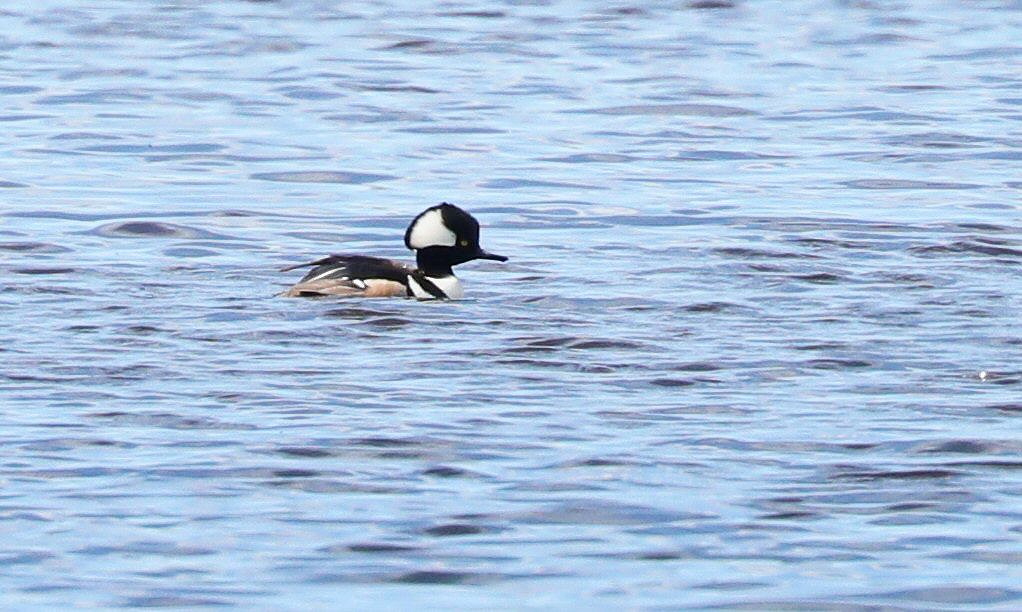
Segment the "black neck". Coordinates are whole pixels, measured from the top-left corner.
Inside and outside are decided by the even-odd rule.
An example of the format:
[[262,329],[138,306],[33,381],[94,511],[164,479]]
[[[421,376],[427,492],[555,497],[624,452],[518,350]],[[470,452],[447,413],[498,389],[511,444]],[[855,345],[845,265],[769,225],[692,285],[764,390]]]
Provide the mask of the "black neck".
[[449,251],[447,247],[427,247],[417,251],[416,259],[418,268],[425,274],[432,277],[443,277],[453,275],[451,259]]

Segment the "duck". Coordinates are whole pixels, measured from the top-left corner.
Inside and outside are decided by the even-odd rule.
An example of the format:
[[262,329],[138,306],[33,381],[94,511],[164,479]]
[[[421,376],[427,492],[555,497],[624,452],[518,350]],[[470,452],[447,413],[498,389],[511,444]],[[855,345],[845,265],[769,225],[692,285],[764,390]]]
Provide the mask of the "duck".
[[280,295],[286,297],[309,297],[334,296],[375,298],[382,297],[407,297],[422,300],[455,300],[464,297],[463,285],[453,272],[453,266],[475,260],[508,261],[507,257],[488,252],[479,245],[480,224],[472,215],[455,205],[445,202],[428,208],[413,219],[404,235],[405,246],[416,254],[416,267],[411,266],[399,261],[366,255],[334,254],[314,261],[285,267],[282,272],[311,267],[307,274]]

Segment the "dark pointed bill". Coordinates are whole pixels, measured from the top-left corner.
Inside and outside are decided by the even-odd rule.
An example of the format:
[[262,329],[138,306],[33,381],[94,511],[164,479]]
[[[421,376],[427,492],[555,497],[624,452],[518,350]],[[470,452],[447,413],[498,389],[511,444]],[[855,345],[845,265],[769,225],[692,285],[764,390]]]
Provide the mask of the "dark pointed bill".
[[476,257],[477,259],[496,260],[494,261],[506,262],[508,259],[508,257],[500,255],[490,253],[481,249],[477,252]]

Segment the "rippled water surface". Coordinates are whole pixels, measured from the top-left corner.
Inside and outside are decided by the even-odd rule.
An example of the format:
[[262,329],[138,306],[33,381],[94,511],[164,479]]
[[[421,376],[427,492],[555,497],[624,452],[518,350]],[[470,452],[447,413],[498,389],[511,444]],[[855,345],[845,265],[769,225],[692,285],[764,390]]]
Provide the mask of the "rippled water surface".
[[[1013,1],[933,2],[776,1],[419,3],[38,1],[9,1],[0,8],[0,415],[0,589],[5,607],[230,605],[266,609],[349,607],[560,608],[977,609],[1022,608],[1022,281],[1022,5]],[[275,299],[299,274],[277,269],[336,251],[407,257],[400,239],[410,217],[441,200],[459,203],[481,219],[484,246],[511,259],[459,267],[469,298],[457,303]]]

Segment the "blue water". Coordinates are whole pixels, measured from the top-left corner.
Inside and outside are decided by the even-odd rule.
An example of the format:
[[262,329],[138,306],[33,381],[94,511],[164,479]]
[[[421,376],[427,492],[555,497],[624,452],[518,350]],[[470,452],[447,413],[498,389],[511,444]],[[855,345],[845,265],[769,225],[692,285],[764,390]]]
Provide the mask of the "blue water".
[[[1022,606],[1022,203],[1022,5],[1012,1],[777,1],[440,3],[15,1],[0,7],[0,467],[0,600],[5,608],[134,607],[565,609],[1017,609]],[[459,267],[468,298],[456,303],[275,299],[300,273],[277,269],[339,251],[407,258],[400,238],[409,219],[443,199],[464,206],[481,220],[483,246],[512,260]]]

